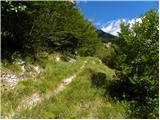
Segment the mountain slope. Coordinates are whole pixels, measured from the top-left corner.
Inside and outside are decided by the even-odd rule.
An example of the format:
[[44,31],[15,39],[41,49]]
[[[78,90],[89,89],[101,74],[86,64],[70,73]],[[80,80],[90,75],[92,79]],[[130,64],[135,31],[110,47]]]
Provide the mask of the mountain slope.
[[102,38],[102,42],[108,43],[109,42],[113,43],[117,41],[118,39],[118,37],[105,32],[101,30],[98,30],[96,31],[99,37]]
[[[28,80],[20,82],[12,91],[3,91],[2,94],[2,116],[6,116],[9,113],[14,113],[11,118],[127,118],[126,109],[127,104],[122,102],[116,101],[115,102],[111,99],[109,95],[105,95],[107,97],[104,97],[105,92],[106,91],[101,83],[108,83],[112,82],[112,78],[114,74],[114,70],[113,70],[102,64],[100,60],[96,58],[88,57],[83,58],[78,58],[75,62],[52,61],[55,59],[51,58],[47,62],[48,64],[44,70],[45,74],[41,75],[34,80],[35,82]],[[22,106],[20,111],[14,111],[21,102],[25,100],[26,97],[31,95],[37,93],[42,97],[46,95],[49,91],[56,89],[56,86],[59,86],[63,79],[68,76],[73,75],[80,70],[83,65],[84,61],[89,61],[84,67],[82,71],[74,77],[74,81],[69,84],[59,93],[55,95],[54,94],[49,97],[49,99],[45,99],[41,102],[31,107],[26,108]]]

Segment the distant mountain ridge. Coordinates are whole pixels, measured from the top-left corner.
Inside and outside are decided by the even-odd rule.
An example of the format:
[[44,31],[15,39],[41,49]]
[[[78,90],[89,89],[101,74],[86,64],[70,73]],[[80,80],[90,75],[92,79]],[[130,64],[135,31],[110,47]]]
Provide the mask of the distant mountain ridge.
[[117,41],[119,37],[113,35],[105,32],[101,30],[98,30],[96,31],[99,37],[102,38],[102,42],[109,43],[107,42],[115,43]]

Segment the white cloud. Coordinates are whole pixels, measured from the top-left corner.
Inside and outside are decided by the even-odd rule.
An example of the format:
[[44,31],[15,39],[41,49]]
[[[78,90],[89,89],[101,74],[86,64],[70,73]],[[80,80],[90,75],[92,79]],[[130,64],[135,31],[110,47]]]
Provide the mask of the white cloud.
[[130,24],[130,27],[132,27],[135,22],[137,22],[141,23],[141,21],[142,23],[141,18],[137,18],[129,20],[125,19],[120,19],[111,21],[107,23],[108,24],[101,28],[102,31],[109,33],[113,35],[118,36],[118,32],[120,32],[121,31],[120,26],[121,21],[123,21],[128,24]]
[[117,32],[120,32],[120,26],[119,28],[120,20],[116,20],[118,21],[114,20],[110,22],[106,25],[106,26],[101,28],[102,31],[112,34],[117,36],[118,35]]

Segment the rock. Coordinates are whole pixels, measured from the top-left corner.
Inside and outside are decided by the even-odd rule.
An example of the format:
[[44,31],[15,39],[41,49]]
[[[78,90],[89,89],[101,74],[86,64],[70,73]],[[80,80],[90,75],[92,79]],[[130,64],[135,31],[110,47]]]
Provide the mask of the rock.
[[60,57],[58,55],[56,58],[56,61],[60,61]]
[[16,85],[20,79],[17,77],[18,76],[12,73],[8,73],[8,72],[4,74],[4,71],[2,76],[1,74],[1,78],[4,83],[8,86],[12,88],[12,87]]
[[109,42],[104,45],[108,48],[109,48],[113,45],[111,44],[113,43]]
[[39,66],[35,66],[28,64],[27,65],[23,63],[25,63],[25,62],[21,60],[18,61],[21,62],[17,64],[20,64],[22,72],[21,72],[18,74],[16,74],[10,71],[6,71],[5,69],[5,71],[1,71],[1,80],[3,83],[4,84],[8,87],[11,88],[15,87],[18,83],[19,81],[24,80],[25,80],[31,77],[33,78],[37,77],[37,75],[41,73],[41,70]]
[[9,78],[13,79],[17,77],[15,75],[10,75],[12,76]]
[[7,79],[7,77],[10,78],[10,74],[7,74],[6,77]]
[[21,65],[21,69],[23,73],[26,71],[24,64],[22,67]]
[[39,66],[35,66],[34,69],[38,74],[41,72]]
[[71,62],[72,63],[77,61],[74,59],[72,59],[68,62]]

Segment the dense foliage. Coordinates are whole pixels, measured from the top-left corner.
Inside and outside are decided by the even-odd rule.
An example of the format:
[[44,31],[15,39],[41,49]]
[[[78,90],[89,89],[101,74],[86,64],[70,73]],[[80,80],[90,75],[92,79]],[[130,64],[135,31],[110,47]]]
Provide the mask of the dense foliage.
[[125,96],[125,98],[132,101],[134,107],[132,113],[133,116],[139,118],[158,118],[158,112],[159,114],[158,107],[159,109],[158,104],[159,98],[158,100],[159,82],[159,69],[158,65],[159,55],[158,49],[159,41],[158,43],[159,38],[158,23],[158,15],[156,11],[154,10],[150,10],[150,11],[143,15],[141,17],[142,22],[136,23],[131,27],[131,26],[124,23],[121,24],[121,34],[119,35],[119,39],[116,47],[115,48],[116,54],[116,58],[115,56],[116,61],[114,64],[115,68],[120,71],[118,74],[118,76],[121,82],[121,86],[119,86],[120,91],[121,95]]
[[0,2],[2,3],[1,10],[2,10],[1,15],[2,24],[1,25],[1,33],[2,51],[2,59],[5,58],[10,58],[12,53],[13,53],[16,51],[21,51],[24,49],[25,45],[25,40],[27,39],[26,37],[29,31],[31,26],[31,22],[28,21],[32,21],[32,20],[29,14],[27,14],[26,9],[27,2],[15,2],[7,1],[5,2]]
[[85,20],[81,13],[79,9],[75,7],[75,3],[65,1],[61,2],[19,2],[21,1],[15,2],[11,1],[7,2],[2,1],[2,6],[2,47],[2,58],[6,58],[6,55],[10,56],[17,51],[22,53],[27,52],[33,54],[33,55],[40,51],[44,51],[51,52],[55,51],[65,52],[69,52],[73,54],[77,53],[83,56],[92,55],[94,54],[97,46],[101,46],[97,36],[95,27],[87,20]]

